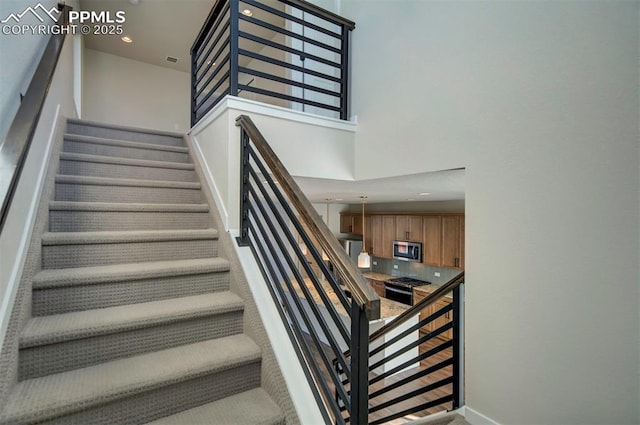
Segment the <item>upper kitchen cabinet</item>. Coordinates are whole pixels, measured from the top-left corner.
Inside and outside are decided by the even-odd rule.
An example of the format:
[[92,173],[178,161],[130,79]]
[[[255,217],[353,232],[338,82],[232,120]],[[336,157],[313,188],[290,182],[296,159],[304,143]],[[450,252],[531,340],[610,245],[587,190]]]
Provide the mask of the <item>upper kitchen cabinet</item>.
[[355,216],[352,214],[344,214],[344,213],[340,215],[340,233],[345,233],[349,234],[354,233],[354,222]]
[[396,217],[394,216],[386,216],[386,215],[382,217],[382,245],[381,250],[383,258],[393,258],[393,243],[395,239]]
[[428,265],[441,266],[442,256],[441,252],[442,248],[442,216],[423,216],[423,231],[422,235],[423,249],[423,263]]
[[464,216],[442,216],[442,247],[441,266],[449,268],[464,269]]
[[[369,239],[371,238],[372,227],[371,218],[370,216],[365,216],[364,223],[363,222],[362,214],[342,213],[340,216],[340,233],[344,233],[358,235],[362,236],[364,231],[366,234],[366,238]],[[370,248],[370,244],[367,240],[367,248]]]
[[403,215],[399,215],[395,217],[395,240],[405,241],[420,242],[422,237],[423,230],[422,227],[423,219],[421,216]]
[[374,215],[370,217],[372,226],[371,235],[371,254],[377,257],[391,259],[393,256],[393,242],[395,239],[395,216],[385,215]]

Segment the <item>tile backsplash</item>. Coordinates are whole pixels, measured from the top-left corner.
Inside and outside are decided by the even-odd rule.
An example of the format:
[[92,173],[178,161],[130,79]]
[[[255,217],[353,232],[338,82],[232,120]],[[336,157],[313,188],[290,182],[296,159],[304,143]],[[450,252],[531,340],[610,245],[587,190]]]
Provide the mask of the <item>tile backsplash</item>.
[[[371,271],[399,277],[409,277],[430,282],[436,285],[441,285],[447,282],[460,273],[460,270],[431,266],[416,262],[411,262],[372,257],[372,266]],[[439,277],[434,273],[440,273]],[[397,265],[397,270],[393,267]]]

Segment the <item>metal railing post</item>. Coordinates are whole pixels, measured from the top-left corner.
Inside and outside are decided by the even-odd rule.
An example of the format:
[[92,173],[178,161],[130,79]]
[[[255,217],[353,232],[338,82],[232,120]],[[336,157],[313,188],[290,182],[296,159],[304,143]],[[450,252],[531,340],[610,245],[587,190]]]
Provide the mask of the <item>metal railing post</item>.
[[351,369],[352,373],[351,386],[351,402],[350,423],[353,424],[363,425],[368,423],[368,386],[369,378],[368,374],[369,366],[369,322],[365,310],[353,302],[351,310]]
[[249,140],[249,136],[243,128],[240,129],[241,135],[240,168],[240,236],[236,238],[237,242],[239,246],[249,246],[250,243],[248,234],[249,224],[249,183],[250,173]]
[[341,48],[341,67],[340,100],[340,119],[345,120],[349,119],[348,113],[349,103],[349,89],[350,91],[349,82],[349,45],[350,29],[346,25],[342,25]]
[[458,286],[453,289],[453,323],[452,334],[453,344],[452,348],[453,364],[453,370],[452,374],[453,380],[453,409],[461,407],[461,403],[462,397],[461,398],[460,371],[460,348],[461,336],[460,329],[461,325],[460,320],[461,320],[460,307],[461,306],[460,299],[460,286]]
[[239,0],[229,0],[230,26],[230,73],[229,77],[230,81],[230,96],[238,96],[239,64],[239,6]]

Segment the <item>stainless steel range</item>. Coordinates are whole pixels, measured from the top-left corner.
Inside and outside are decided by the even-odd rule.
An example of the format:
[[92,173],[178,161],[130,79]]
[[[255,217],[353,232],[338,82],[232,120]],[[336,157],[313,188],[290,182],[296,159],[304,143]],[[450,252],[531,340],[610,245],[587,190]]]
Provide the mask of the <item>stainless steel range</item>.
[[413,305],[413,287],[432,284],[429,282],[407,277],[401,277],[399,278],[395,278],[385,281],[385,298],[398,302],[410,305]]

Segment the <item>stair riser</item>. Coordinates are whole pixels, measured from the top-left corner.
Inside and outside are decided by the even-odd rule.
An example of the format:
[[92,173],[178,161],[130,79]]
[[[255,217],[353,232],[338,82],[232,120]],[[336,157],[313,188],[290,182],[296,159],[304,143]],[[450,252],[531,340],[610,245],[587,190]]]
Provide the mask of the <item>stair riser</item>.
[[59,174],[88,176],[101,177],[126,178],[131,178],[149,180],[156,180],[179,181],[191,182],[196,180],[194,171],[190,170],[136,166],[117,164],[109,164],[79,161],[67,160],[60,160],[60,169]]
[[[109,425],[113,424],[126,425],[140,424],[174,414],[184,410],[240,393],[260,386],[260,363],[257,362],[167,386],[119,400],[97,406],[47,422],[49,425],[76,424]],[[211,423],[215,423],[214,417]]]
[[64,151],[67,152],[101,155],[114,157],[140,159],[175,162],[189,162],[188,153],[165,151],[133,147],[115,146],[66,140],[64,142]]
[[179,229],[204,229],[209,227],[209,215],[205,212],[127,212],[102,211],[50,211],[50,232],[76,232],[122,230],[156,230]]
[[202,194],[200,189],[168,188],[124,186],[106,186],[63,183],[57,183],[55,187],[55,200],[60,201],[91,202],[109,202],[124,203],[128,202],[143,203],[202,203]]
[[19,380],[29,379],[89,366],[100,363],[191,343],[238,334],[242,332],[243,311],[236,311],[227,313],[182,321],[174,323],[98,336],[43,346],[23,349],[19,353]]
[[163,135],[150,134],[142,132],[137,132],[115,129],[68,123],[66,132],[70,134],[74,134],[128,141],[145,142],[155,144],[160,144],[172,146],[184,146],[183,138]]
[[181,241],[144,242],[99,244],[51,245],[42,246],[42,264],[44,269],[83,267],[124,263],[132,263],[152,261],[162,261],[216,257],[218,253],[217,240],[213,239]]
[[229,272],[220,272],[137,280],[54,288],[40,289],[34,288],[33,293],[32,316],[41,316],[133,304],[208,293],[229,290]]

